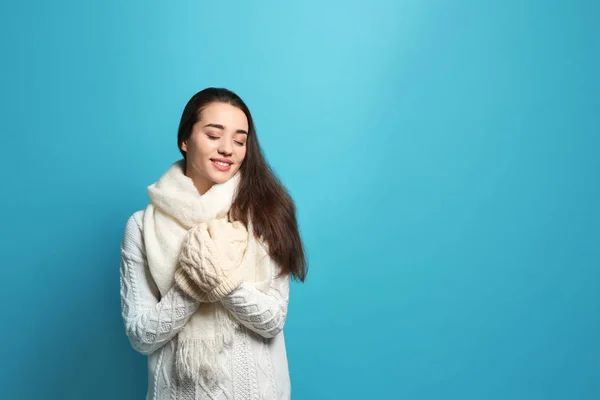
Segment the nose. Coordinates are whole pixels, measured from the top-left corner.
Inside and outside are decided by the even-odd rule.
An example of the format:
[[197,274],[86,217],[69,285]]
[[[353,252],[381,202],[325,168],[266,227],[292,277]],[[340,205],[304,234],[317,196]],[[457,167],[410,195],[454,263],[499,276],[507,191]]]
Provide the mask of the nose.
[[227,139],[223,138],[224,140],[220,140],[219,142],[219,146],[218,151],[219,153],[225,156],[230,156],[233,152],[233,146],[230,140],[226,140]]

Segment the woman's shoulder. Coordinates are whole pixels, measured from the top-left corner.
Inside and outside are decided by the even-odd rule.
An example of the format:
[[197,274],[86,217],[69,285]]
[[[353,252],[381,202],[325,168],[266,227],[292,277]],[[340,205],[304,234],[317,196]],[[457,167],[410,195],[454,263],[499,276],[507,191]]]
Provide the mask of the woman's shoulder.
[[126,227],[124,231],[133,233],[136,231],[142,231],[143,223],[144,210],[143,209],[135,212],[129,217],[126,223]]
[[136,225],[141,229],[143,225],[143,218],[145,210],[141,209],[142,210],[135,211],[129,218],[127,222],[127,225],[131,224],[135,224]]
[[122,250],[129,252],[139,253],[143,253],[143,239],[142,235],[143,229],[143,222],[144,210],[138,210],[131,215],[128,219],[125,228],[122,244]]

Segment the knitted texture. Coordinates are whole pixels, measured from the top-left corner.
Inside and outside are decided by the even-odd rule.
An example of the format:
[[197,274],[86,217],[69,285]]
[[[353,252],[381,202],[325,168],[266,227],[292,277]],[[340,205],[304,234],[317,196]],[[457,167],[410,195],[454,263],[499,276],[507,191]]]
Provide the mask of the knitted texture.
[[[142,232],[145,228],[143,221],[144,211],[139,211],[128,220],[121,249],[121,305],[126,334],[133,348],[137,351],[148,356],[148,386],[147,399],[157,400],[190,399],[236,400],[290,399],[290,382],[284,340],[282,331],[286,318],[290,287],[289,276],[277,277],[278,272],[274,263],[269,278],[269,289],[264,292],[244,283],[220,301],[243,326],[236,329],[231,348],[224,355],[228,361],[226,365],[232,380],[222,386],[220,394],[215,396],[215,386],[209,388],[203,384],[177,378],[175,369],[177,340],[186,323],[197,311],[199,303],[175,285],[162,295],[150,274]],[[277,393],[275,397],[263,395],[271,392],[274,385]]]
[[247,246],[248,233],[243,224],[239,222],[230,223],[223,219],[216,219],[206,223],[202,223],[189,230],[184,239],[179,259],[181,269],[176,272],[175,280],[183,290],[199,301],[208,302],[213,302],[218,300],[230,293],[242,283],[244,276],[244,271],[242,263],[242,259]]
[[[161,294],[165,295],[177,281],[180,288],[194,298],[203,300],[178,336],[176,362],[176,370],[180,379],[203,380],[207,387],[212,387],[230,379],[224,364],[224,354],[231,346],[235,328],[239,323],[218,300],[238,287],[242,281],[263,292],[268,291],[273,265],[264,247],[258,244],[250,223],[247,230],[239,228],[241,224],[230,224],[227,219],[236,194],[240,179],[239,171],[226,182],[214,185],[204,194],[200,194],[189,177],[185,175],[185,160],[179,160],[170,167],[158,182],[148,187],[148,193],[151,201],[143,214],[143,235],[150,274]],[[183,258],[185,266],[181,266],[179,259],[186,240]]]

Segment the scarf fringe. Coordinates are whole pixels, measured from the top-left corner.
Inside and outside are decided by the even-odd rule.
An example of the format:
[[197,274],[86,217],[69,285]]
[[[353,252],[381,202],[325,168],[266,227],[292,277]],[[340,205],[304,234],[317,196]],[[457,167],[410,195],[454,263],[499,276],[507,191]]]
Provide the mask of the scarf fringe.
[[[164,296],[175,283],[175,274],[179,266],[178,261],[183,241],[188,230],[200,223],[220,218],[226,218],[231,209],[240,180],[239,172],[226,182],[212,186],[205,194],[200,196],[191,179],[185,175],[185,160],[179,160],[172,165],[159,181],[148,187],[150,203],[146,209],[144,217],[144,239],[150,272],[160,292]],[[201,303],[198,309],[190,318],[178,335],[178,343],[175,356],[176,374],[179,378],[207,384],[214,388],[230,378],[226,352],[232,348],[232,343],[239,324],[225,307],[219,302]],[[259,244],[249,223],[248,230],[248,241],[245,258],[248,263],[243,281],[264,292],[268,290],[272,270],[268,255]]]
[[230,316],[228,311],[221,306],[215,310],[215,316],[217,320],[215,335],[209,338],[183,338],[179,335],[178,347],[176,354],[176,369],[179,379],[196,381],[201,380],[210,387],[231,379],[228,369],[225,363],[224,353],[231,348],[235,334],[235,330],[239,327],[238,323]]

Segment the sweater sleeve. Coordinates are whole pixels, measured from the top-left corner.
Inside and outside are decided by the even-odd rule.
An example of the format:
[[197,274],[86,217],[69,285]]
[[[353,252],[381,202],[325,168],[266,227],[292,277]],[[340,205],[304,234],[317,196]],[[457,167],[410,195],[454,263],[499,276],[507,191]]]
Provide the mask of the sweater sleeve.
[[151,354],[169,341],[182,330],[188,320],[198,307],[199,303],[175,285],[161,298],[159,291],[150,273],[144,248],[142,232],[142,210],[129,217],[121,246],[120,284],[121,310],[126,333],[133,348],[143,354]]
[[221,299],[222,304],[233,313],[235,317],[242,325],[266,338],[270,338],[274,337],[283,329],[287,314],[289,300],[290,284],[290,275],[285,275],[281,277],[277,277],[278,270],[274,267],[269,290],[265,293],[259,290],[247,283],[243,283],[228,295]]

